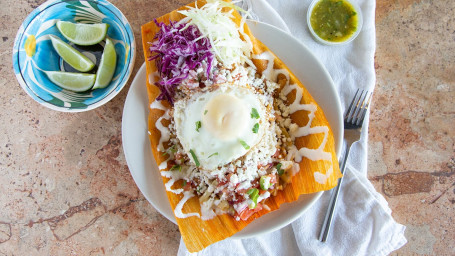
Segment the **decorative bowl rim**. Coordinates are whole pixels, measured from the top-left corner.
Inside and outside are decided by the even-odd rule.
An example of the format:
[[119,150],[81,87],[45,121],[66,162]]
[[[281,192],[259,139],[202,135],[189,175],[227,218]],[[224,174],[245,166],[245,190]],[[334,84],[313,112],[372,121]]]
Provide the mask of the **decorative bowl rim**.
[[136,56],[136,42],[133,30],[130,23],[122,12],[113,4],[106,0],[73,0],[80,2],[93,2],[101,5],[107,9],[116,11],[121,15],[114,14],[119,21],[127,21],[125,22],[120,22],[127,37],[130,41],[127,60],[127,64],[125,64],[124,69],[121,74],[121,78],[118,84],[106,95],[95,102],[88,104],[84,107],[76,107],[58,106],[47,101],[40,96],[28,85],[23,76],[19,60],[19,46],[21,43],[25,34],[26,29],[36,17],[45,10],[50,7],[57,4],[70,2],[71,1],[59,0],[48,0],[36,8],[26,17],[17,32],[14,43],[12,56],[13,68],[16,78],[24,91],[34,100],[44,106],[53,110],[64,112],[85,112],[99,107],[105,104],[115,97],[125,86],[133,72]]

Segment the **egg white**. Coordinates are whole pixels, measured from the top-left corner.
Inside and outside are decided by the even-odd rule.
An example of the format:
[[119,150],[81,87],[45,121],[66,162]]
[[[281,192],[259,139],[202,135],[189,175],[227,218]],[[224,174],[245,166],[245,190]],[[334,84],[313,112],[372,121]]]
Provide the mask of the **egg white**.
[[[232,162],[245,154],[261,141],[264,135],[267,117],[267,113],[260,95],[248,88],[225,84],[213,91],[193,94],[189,99],[177,101],[174,106],[174,119],[176,134],[183,148],[187,153],[192,162],[195,163],[194,157],[190,154],[190,150],[194,153],[202,169],[211,170],[218,167]],[[260,117],[256,118],[251,114],[254,108]],[[255,133],[252,128],[257,124],[260,126]]]

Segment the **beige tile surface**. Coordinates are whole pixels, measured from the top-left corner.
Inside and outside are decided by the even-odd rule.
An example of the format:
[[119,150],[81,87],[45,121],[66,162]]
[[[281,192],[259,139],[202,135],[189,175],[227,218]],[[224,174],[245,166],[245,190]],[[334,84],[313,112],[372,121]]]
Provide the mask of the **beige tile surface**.
[[[25,17],[44,0],[0,0],[0,118],[0,255],[176,255],[180,236],[177,227],[159,214],[142,196],[131,177],[123,153],[121,138],[121,120],[123,105],[130,84],[109,103],[95,110],[77,114],[61,113],[49,110],[35,102],[21,89],[12,72],[11,54],[16,32]],[[455,131],[455,1],[377,0],[376,26],[377,32],[377,49],[375,63],[377,79],[372,109],[369,140],[369,178],[387,200],[397,221],[407,226],[408,244],[393,254],[399,255],[455,255]],[[125,15],[132,25],[137,41],[141,42],[140,25],[189,1],[171,1],[111,0]],[[134,74],[143,62],[142,51],[139,43]]]
[[371,119],[369,138],[369,177],[375,186],[385,197],[393,211],[394,219],[407,226],[406,235],[409,243],[395,253],[399,255],[455,255],[455,146],[455,1],[400,1],[378,0],[376,12],[377,46],[375,64],[377,79]]

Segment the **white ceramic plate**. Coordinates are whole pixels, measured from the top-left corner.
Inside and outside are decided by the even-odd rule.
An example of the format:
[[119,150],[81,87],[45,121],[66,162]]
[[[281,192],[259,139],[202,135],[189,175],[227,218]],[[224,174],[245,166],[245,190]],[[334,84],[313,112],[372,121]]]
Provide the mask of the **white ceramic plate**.
[[[122,135],[124,151],[127,163],[133,178],[146,199],[163,215],[171,221],[176,223],[171,207],[168,201],[163,183],[157,166],[151,151],[148,135],[147,123],[149,110],[146,86],[146,71],[144,63],[136,75],[129,90],[124,107],[122,122]],[[298,41],[286,33],[272,26],[260,22],[248,21],[250,27],[254,36],[268,46],[290,69],[305,86],[324,111],[334,133],[336,151],[339,156],[341,146],[343,129],[341,107],[339,99],[330,76],[322,64],[312,55],[311,51]],[[246,228],[234,235],[233,238],[247,238],[282,228],[295,220],[321,196],[322,192],[313,194],[303,195],[296,202],[283,204],[280,209],[265,215],[249,224]]]

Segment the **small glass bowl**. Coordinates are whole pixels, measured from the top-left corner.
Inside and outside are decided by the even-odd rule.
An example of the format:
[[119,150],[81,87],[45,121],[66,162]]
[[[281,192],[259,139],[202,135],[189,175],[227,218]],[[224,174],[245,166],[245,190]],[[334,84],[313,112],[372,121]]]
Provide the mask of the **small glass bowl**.
[[342,0],[349,3],[353,6],[355,11],[358,16],[357,18],[358,23],[356,31],[349,38],[344,41],[340,42],[334,42],[323,39],[316,33],[311,25],[311,21],[310,20],[312,12],[316,4],[323,0],[313,0],[308,9],[307,16],[307,23],[310,31],[314,38],[319,42],[326,45],[341,45],[346,44],[352,41],[357,37],[360,32],[362,28],[363,23],[363,19],[362,12],[358,4],[354,2],[346,0]]

